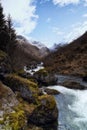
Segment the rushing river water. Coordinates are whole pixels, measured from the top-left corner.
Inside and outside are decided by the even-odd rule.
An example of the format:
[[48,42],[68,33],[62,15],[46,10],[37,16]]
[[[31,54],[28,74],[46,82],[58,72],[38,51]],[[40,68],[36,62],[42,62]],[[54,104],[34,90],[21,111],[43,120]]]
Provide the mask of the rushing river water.
[[[75,90],[66,88],[62,86],[53,86],[49,88],[55,89],[61,92],[62,93],[56,96],[55,97],[58,107],[59,111],[58,124],[59,122],[58,129],[59,130],[87,130],[87,90]],[[73,78],[70,79],[79,82],[84,85],[87,86],[87,83],[83,82],[82,81],[80,78],[77,78],[77,79],[73,77]],[[60,82],[61,82],[67,79],[67,77],[64,77],[66,78],[60,76],[59,81]]]
[[75,90],[64,88],[66,87],[59,86],[55,86],[50,88],[55,88],[57,90],[61,92],[61,94],[60,94],[56,96],[55,96],[57,104],[58,104],[59,113],[59,117],[58,122],[59,123],[58,130],[87,130],[87,90],[82,90],[84,91],[79,90]]

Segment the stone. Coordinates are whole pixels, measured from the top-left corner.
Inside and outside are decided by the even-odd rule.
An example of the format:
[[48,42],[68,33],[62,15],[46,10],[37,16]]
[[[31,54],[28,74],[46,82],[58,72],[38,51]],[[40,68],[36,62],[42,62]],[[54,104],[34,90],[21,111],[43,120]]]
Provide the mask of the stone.
[[85,86],[84,86],[79,83],[72,81],[66,81],[61,84],[62,85],[68,88],[73,89],[78,89],[82,90],[86,89]]
[[37,80],[38,84],[40,87],[43,86],[56,85],[58,80],[57,76],[56,76],[53,74],[48,73],[45,69],[42,69],[40,70],[35,73],[34,74],[34,78]]
[[52,123],[56,121],[57,121],[58,117],[58,109],[57,109],[55,100],[53,96],[49,95],[43,95],[39,97],[39,104],[38,105],[33,111],[30,115],[29,117],[29,121],[30,121],[35,124],[40,125],[44,125]]
[[24,128],[26,125],[26,118],[24,112],[20,106],[19,108],[19,102],[16,97],[12,90],[11,89],[0,82],[0,130],[6,130],[4,129],[9,130],[13,129],[15,130],[24,129]]
[[60,94],[60,92],[54,89],[44,88],[44,91],[49,95],[56,95]]
[[20,77],[16,75],[10,74],[6,75],[5,78],[4,83],[11,88],[14,92],[18,91],[23,99],[31,103],[32,101],[32,103],[36,103],[36,99],[39,93],[39,90],[37,84],[31,81],[24,78]]

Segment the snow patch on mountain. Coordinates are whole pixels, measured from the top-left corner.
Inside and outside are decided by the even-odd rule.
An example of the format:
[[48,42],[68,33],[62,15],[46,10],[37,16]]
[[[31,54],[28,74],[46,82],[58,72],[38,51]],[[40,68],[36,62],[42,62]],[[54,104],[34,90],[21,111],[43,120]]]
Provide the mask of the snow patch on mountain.
[[35,46],[40,49],[45,48],[47,48],[45,45],[38,41],[34,41],[26,39],[24,36],[18,35],[17,38],[18,42],[19,40],[21,44],[22,43],[24,42],[32,45]]

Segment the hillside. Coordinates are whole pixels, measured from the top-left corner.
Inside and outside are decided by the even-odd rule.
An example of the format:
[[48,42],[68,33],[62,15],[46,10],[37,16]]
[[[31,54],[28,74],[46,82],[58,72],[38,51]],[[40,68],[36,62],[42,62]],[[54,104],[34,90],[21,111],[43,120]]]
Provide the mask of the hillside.
[[17,36],[17,42],[15,47],[13,48],[11,57],[12,57],[13,64],[15,69],[17,70],[21,69],[25,66],[29,66],[33,64],[38,64],[36,63],[40,62],[41,58],[47,55],[48,55],[49,51],[49,50],[48,48],[44,46],[45,47],[41,46],[43,47],[38,47],[38,44],[37,46],[29,42],[27,39],[20,35],[21,36]]
[[65,45],[67,46],[61,47],[55,52],[49,54],[49,56],[47,56],[44,60],[45,65],[48,70],[52,72],[55,72],[61,74],[79,75],[83,75],[82,76],[87,74],[87,32],[85,33],[80,37],[69,44]]
[[26,53],[27,52],[29,54],[38,58],[41,58],[47,55],[48,55],[49,51],[49,49],[43,44],[37,41],[29,41],[24,37],[20,35],[18,35],[17,38],[19,45],[21,45],[21,49],[22,47]]

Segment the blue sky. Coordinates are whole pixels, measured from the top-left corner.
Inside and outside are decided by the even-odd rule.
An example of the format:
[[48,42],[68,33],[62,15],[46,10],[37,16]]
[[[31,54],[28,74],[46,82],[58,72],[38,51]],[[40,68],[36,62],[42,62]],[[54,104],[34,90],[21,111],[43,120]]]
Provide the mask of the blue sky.
[[13,23],[16,30],[17,34],[20,34],[31,40],[34,40],[39,41],[43,43],[47,46],[49,47],[53,46],[54,43],[58,43],[69,42],[83,34],[86,30],[87,32],[87,0],[1,0],[1,2],[4,8],[4,12],[6,15],[6,16],[10,13],[13,20]]

